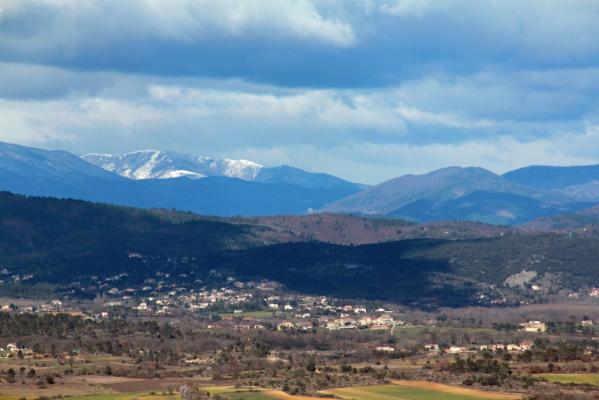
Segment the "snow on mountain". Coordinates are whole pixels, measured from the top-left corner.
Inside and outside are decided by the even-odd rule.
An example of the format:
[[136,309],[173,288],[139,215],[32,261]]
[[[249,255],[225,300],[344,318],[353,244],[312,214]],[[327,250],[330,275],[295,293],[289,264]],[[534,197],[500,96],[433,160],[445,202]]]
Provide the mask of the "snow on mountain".
[[130,179],[138,180],[151,179],[166,179],[182,177],[197,179],[209,176],[222,176],[253,181],[264,167],[259,164],[246,160],[221,159],[199,156],[191,154],[157,150],[142,150],[123,154],[100,154],[92,153],[81,156],[82,159],[92,164]]

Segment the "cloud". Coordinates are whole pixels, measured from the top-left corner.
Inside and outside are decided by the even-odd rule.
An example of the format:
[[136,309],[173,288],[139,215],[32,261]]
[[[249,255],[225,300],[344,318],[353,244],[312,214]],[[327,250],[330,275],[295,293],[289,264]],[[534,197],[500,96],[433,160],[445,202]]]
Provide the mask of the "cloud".
[[[100,72],[73,71],[36,65],[0,63],[0,75],[5,81],[0,87],[0,140],[49,148],[63,148],[79,153],[94,151],[118,152],[150,147],[193,152],[206,155],[247,158],[268,165],[283,163],[337,174],[347,178],[373,183],[407,172],[421,172],[451,164],[478,165],[499,171],[531,163],[555,163],[599,162],[592,150],[598,147],[599,101],[594,94],[597,88],[593,82],[599,71],[590,69],[508,74],[485,73],[459,77],[441,75],[405,82],[395,87],[366,89],[297,89],[254,84],[238,80],[211,80]],[[36,94],[36,87],[43,95]]]
[[81,152],[95,151],[118,152],[150,147],[253,159],[264,164],[287,163],[372,183],[406,172],[420,172],[452,164],[479,165],[499,171],[526,164],[595,162],[599,121],[599,23],[599,4],[591,2],[486,2],[389,0],[360,2],[294,0],[221,2],[198,0],[108,2],[101,0],[0,0],[0,140]]
[[408,121],[415,123],[438,125],[447,127],[468,129],[475,128],[484,128],[493,126],[495,122],[488,120],[468,120],[452,114],[444,112],[442,113],[434,113],[423,111],[419,109],[401,104],[396,109],[398,114],[403,118]]
[[[351,46],[355,40],[352,25],[338,17],[323,15],[314,3],[306,0],[280,0],[273,3],[255,0],[240,0],[234,3],[205,0],[175,0],[171,1],[143,0],[113,3],[98,0],[58,1],[32,0],[13,1],[9,0],[0,6],[0,21],[4,22],[6,37],[1,41],[4,48],[18,54],[41,54],[58,51],[62,56],[73,57],[85,46],[117,44],[123,40],[135,41],[160,40],[188,43],[223,38],[250,36],[263,39],[271,37],[315,41],[334,46]],[[12,27],[23,22],[33,22],[40,24],[35,28]],[[102,48],[109,53],[110,48]]]
[[[539,139],[531,141],[521,141],[512,136],[505,136],[483,140],[471,140],[453,144],[447,143],[418,144],[400,143],[387,144],[373,143],[349,143],[325,149],[311,144],[278,146],[269,148],[241,147],[229,153],[234,157],[248,155],[252,158],[261,160],[268,165],[285,163],[298,166],[312,171],[324,171],[359,182],[377,183],[406,174],[428,173],[432,170],[449,166],[481,166],[497,173],[503,173],[513,169],[529,165],[577,165],[598,163],[599,159],[590,150],[585,153],[583,147],[590,145],[599,145],[599,127],[595,127],[583,133],[575,133],[547,139]],[[309,159],[302,155],[309,154]]]
[[429,8],[431,4],[429,0],[396,0],[392,1],[381,2],[379,5],[379,10],[384,13],[394,16],[415,16],[422,17]]
[[0,60],[7,62],[36,63],[80,70],[108,71],[176,77],[189,76],[213,79],[240,79],[247,82],[272,84],[287,87],[338,88],[394,87],[406,81],[422,79],[432,74],[469,75],[485,71],[554,70],[597,66],[599,62],[599,25],[597,21],[599,2],[501,2],[425,1],[403,0],[372,2],[289,0],[270,1],[244,0],[223,2],[200,0],[106,2],[99,0],[59,1],[29,0],[4,0],[0,7]]

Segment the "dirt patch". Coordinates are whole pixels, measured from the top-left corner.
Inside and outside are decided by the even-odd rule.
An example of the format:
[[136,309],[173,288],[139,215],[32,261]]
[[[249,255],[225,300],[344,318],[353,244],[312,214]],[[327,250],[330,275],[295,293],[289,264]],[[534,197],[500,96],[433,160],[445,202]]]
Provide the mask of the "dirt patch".
[[277,398],[281,400],[323,400],[323,398],[319,397],[299,396],[295,395],[291,395],[282,391],[278,390],[269,390],[264,392],[266,394],[273,397]]
[[466,388],[431,382],[423,381],[395,380],[391,383],[401,386],[432,390],[440,392],[471,396],[476,397],[480,397],[485,399],[508,400],[522,399],[522,396],[518,394],[486,391],[475,389]]

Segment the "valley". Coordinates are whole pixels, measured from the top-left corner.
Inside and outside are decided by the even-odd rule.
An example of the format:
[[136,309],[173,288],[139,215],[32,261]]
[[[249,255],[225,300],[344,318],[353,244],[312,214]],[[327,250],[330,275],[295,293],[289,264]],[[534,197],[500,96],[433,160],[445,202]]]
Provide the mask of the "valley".
[[[513,399],[593,398],[597,394],[599,297],[599,225],[592,196],[569,197],[588,183],[564,179],[560,187],[525,186],[530,172],[499,175],[480,169],[452,168],[368,187],[287,167],[276,168],[155,151],[101,157],[100,168],[68,155],[13,147],[22,162],[35,154],[37,173],[26,172],[36,188],[0,192],[0,400],[67,398],[81,400],[109,399],[300,400],[331,398],[340,400]],[[200,210],[209,203],[212,216],[182,210],[172,196],[184,196]],[[308,192],[331,198],[305,210]],[[375,212],[357,205],[389,201]],[[29,162],[9,167],[19,174],[32,166]],[[84,194],[79,179],[91,190]],[[260,185],[260,193],[245,190]]]
[[336,214],[271,217],[210,217],[164,209],[140,209],[74,200],[22,196],[0,192],[0,295],[0,399],[72,398],[77,399],[183,399],[247,400],[327,398],[377,400],[400,399],[536,399],[561,393],[593,397],[599,352],[596,341],[599,289],[595,288],[598,241],[593,224],[559,229],[487,225],[477,222],[434,222],[422,224],[400,220]]
[[0,400],[599,400],[599,29],[599,0],[435,0],[0,0]]

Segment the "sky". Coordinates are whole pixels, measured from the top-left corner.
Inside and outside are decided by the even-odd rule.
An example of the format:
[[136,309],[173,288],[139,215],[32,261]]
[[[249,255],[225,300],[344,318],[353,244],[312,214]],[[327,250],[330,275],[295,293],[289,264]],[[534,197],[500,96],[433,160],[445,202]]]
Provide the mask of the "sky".
[[250,0],[228,1],[180,0],[0,0],[0,141],[51,149],[63,149],[79,154],[90,152],[117,153],[149,148],[188,152],[207,156],[249,159],[268,166],[287,164],[313,171],[326,172],[354,181],[373,184],[407,173],[421,173],[450,165],[481,166],[499,173],[530,164],[569,165],[599,163],[599,1],[492,1],[412,0],[368,1]]

